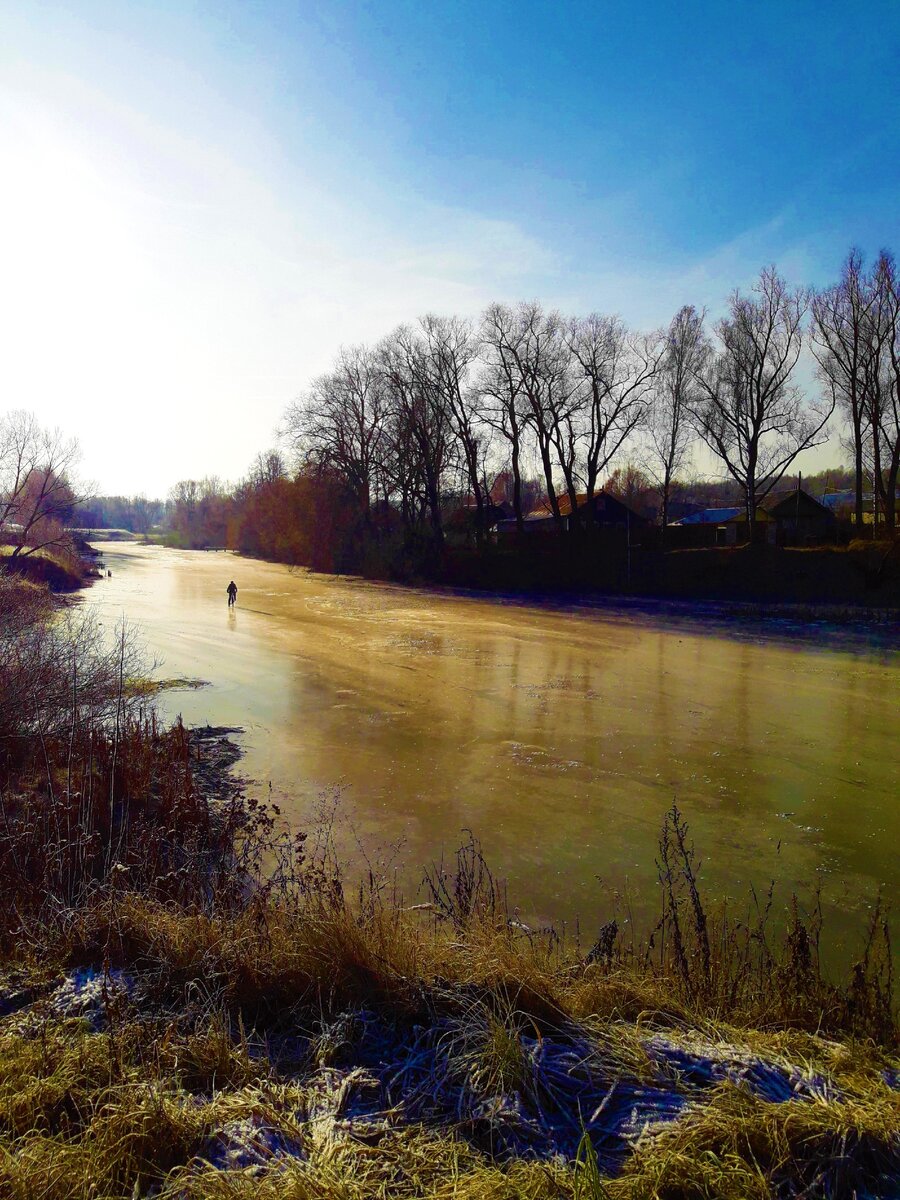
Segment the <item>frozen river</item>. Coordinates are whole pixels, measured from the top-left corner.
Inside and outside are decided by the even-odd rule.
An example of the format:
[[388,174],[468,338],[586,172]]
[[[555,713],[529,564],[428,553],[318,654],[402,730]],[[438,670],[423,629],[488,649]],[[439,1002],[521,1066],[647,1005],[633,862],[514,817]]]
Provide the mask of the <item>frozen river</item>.
[[[744,897],[750,880],[763,887],[772,877],[807,894],[821,881],[832,919],[859,927],[859,915],[879,885],[896,897],[900,872],[900,651],[889,642],[821,627],[813,637],[793,636],[783,627],[730,626],[717,617],[533,606],[327,577],[228,555],[115,544],[103,547],[112,578],[97,582],[86,597],[108,629],[123,615],[138,628],[161,678],[194,677],[210,683],[201,690],[164,692],[160,705],[190,723],[243,726],[244,769],[258,794],[273,797],[292,821],[303,825],[321,794],[339,787],[342,845],[358,838],[372,855],[401,840],[406,882],[413,892],[419,865],[458,845],[464,826],[475,831],[525,917],[558,921],[580,915],[587,935],[610,910],[602,885],[628,891],[642,916],[656,910],[654,855],[662,815],[676,797],[704,859],[703,879],[714,893]],[[224,589],[233,576],[239,588],[237,608],[229,614]]]

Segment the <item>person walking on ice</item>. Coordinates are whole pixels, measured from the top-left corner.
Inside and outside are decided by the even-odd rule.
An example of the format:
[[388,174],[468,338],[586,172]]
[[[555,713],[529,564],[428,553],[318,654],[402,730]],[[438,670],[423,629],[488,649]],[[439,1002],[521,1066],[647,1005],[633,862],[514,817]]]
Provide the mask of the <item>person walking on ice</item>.
[[232,580],[227,587],[228,605],[229,608],[234,606],[236,602],[237,592],[237,587],[234,581]]

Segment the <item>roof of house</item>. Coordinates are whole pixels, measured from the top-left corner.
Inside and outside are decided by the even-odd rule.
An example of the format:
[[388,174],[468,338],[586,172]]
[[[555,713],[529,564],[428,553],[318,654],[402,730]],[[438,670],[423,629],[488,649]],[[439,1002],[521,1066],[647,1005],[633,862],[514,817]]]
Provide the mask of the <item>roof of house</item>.
[[731,507],[727,508],[709,508],[687,515],[673,524],[680,525],[694,525],[719,524],[727,522],[746,514],[742,507]]
[[[548,514],[529,514],[523,517],[523,528],[533,532],[545,528],[550,529],[553,525],[553,518]],[[513,517],[508,517],[495,522],[493,526],[494,530],[505,533],[518,531],[518,521]]]
[[793,488],[787,491],[771,494],[762,502],[766,510],[774,516],[791,517],[797,514],[807,517],[832,517],[833,513],[826,505],[801,488]]
[[[450,514],[445,523],[446,528],[457,528],[470,525],[477,519],[479,510],[477,505],[473,503],[466,503],[458,507]],[[509,506],[504,503],[496,503],[488,501],[481,507],[487,523],[492,524],[507,518],[509,514]]]
[[[594,493],[592,500],[594,504],[609,504],[631,514],[635,519],[641,521],[645,519],[620,498],[602,489]],[[524,518],[538,520],[552,517],[552,508],[549,501],[545,501]],[[571,500],[568,492],[556,496],[560,516],[565,517],[571,515],[572,509]],[[576,493],[576,508],[582,508],[588,501],[588,493]]]
[[[525,519],[534,519],[539,520],[552,516],[552,507],[549,500],[544,500],[526,515]],[[567,516],[571,511],[571,505],[568,493],[557,496],[557,502],[561,516]],[[578,494],[577,499],[579,506],[584,500],[587,494]]]
[[[724,508],[709,508],[690,514],[671,524],[679,526],[739,523],[746,521],[746,510],[742,505]],[[773,518],[765,509],[758,507],[756,511],[756,520],[769,523]]]
[[[826,493],[822,498],[821,503],[831,511],[846,506],[853,506],[855,503],[855,491],[851,490],[837,491],[839,492]],[[873,493],[870,491],[863,491],[863,500],[864,504],[871,504],[873,499]]]

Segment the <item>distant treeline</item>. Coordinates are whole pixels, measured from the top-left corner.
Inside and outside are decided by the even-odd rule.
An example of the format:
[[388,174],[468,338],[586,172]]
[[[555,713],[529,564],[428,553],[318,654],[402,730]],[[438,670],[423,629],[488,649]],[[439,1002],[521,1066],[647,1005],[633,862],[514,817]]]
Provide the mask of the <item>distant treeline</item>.
[[77,528],[104,529],[123,529],[140,534],[146,533],[165,522],[172,505],[168,501],[149,499],[143,496],[102,496],[84,500],[75,507],[71,521]]
[[364,547],[359,518],[347,489],[333,473],[310,470],[303,466],[291,473],[281,453],[274,451],[258,456],[246,479],[230,489],[214,478],[182,481],[174,487],[166,540],[169,544],[191,548],[232,548],[249,555],[326,570],[354,570]]
[[[245,480],[231,490],[215,479],[181,481],[174,490],[166,540],[169,544],[189,548],[229,547],[251,556],[309,566],[322,571],[351,571],[402,576],[437,565],[430,538],[416,540],[403,525],[394,509],[383,506],[364,520],[350,492],[338,475],[302,464],[291,472],[281,454],[273,450],[257,459]],[[607,477],[604,488],[627,503],[648,521],[660,521],[661,489],[635,464],[627,464]],[[740,504],[740,495],[733,481],[673,482],[670,502],[673,506],[716,507]],[[449,547],[465,544],[475,551],[471,527],[458,521],[460,511],[468,515],[470,510],[459,495],[447,497],[442,515]],[[849,469],[839,467],[802,478],[803,488],[815,496],[852,488],[853,476]],[[508,497],[512,487],[509,472],[502,472],[494,479],[490,493],[496,506]],[[532,507],[548,501],[539,480],[524,479],[521,486]],[[785,487],[796,486],[799,477],[786,475],[782,481]]]

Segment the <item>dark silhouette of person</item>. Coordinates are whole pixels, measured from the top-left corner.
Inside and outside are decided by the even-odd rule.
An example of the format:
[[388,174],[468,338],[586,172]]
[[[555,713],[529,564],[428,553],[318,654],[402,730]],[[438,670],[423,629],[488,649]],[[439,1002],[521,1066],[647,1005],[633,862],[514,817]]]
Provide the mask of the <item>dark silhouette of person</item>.
[[229,584],[227,589],[228,605],[230,607],[235,606],[237,594],[237,587],[233,579]]

